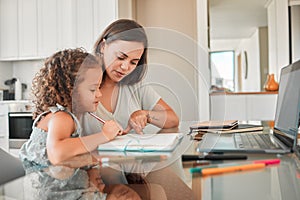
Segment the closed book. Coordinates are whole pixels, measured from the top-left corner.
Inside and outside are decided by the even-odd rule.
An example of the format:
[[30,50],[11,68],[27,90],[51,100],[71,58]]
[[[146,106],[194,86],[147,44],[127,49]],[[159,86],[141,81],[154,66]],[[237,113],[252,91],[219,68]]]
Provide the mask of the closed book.
[[214,130],[228,130],[232,129],[238,125],[238,120],[222,120],[220,121],[205,121],[195,124],[191,125],[190,128],[191,130],[195,130],[194,129],[206,131],[211,129]]
[[205,131],[205,132],[218,133],[225,133],[223,134],[227,133],[227,134],[231,133],[235,133],[250,132],[261,131],[263,130],[263,126],[261,125],[245,124],[238,124],[235,128],[228,130],[214,130],[210,129]]

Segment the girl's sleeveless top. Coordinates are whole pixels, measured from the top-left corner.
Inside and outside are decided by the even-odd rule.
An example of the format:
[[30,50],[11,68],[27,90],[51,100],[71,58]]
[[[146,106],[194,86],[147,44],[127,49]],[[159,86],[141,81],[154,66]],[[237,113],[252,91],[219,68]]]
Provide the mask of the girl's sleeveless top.
[[[62,106],[57,104],[57,107],[52,107],[47,111],[41,114],[33,121],[32,132],[29,140],[25,143],[22,146],[19,153],[19,157],[23,164],[23,166],[26,172],[26,176],[24,180],[28,183],[25,190],[28,196],[37,199],[106,199],[106,195],[101,193],[89,185],[89,178],[86,170],[79,168],[75,169],[61,166],[52,166],[47,156],[46,149],[47,132],[35,126],[39,122],[41,118],[50,112],[55,113],[59,111],[65,112],[71,115],[75,123],[76,129],[70,137],[81,137],[81,126],[75,115]],[[60,172],[60,179],[54,176],[49,172]]]

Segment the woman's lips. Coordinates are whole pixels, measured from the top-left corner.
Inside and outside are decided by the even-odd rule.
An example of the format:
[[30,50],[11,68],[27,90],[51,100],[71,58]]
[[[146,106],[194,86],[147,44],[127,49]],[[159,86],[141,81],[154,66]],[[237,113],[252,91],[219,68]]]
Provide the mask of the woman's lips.
[[117,71],[115,71],[116,76],[119,78],[121,78],[125,76],[127,74]]

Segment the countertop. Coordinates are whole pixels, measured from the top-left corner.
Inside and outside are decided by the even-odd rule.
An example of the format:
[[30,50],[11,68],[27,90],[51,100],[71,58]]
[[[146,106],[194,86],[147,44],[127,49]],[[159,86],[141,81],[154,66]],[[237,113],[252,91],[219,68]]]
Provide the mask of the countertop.
[[29,103],[32,101],[30,100],[3,100],[5,101],[0,101],[0,104],[16,104]]
[[265,94],[263,95],[268,94],[278,94],[278,91],[271,91],[273,92],[266,91],[250,92],[225,92],[221,91],[223,92],[211,92],[210,95],[256,95]]

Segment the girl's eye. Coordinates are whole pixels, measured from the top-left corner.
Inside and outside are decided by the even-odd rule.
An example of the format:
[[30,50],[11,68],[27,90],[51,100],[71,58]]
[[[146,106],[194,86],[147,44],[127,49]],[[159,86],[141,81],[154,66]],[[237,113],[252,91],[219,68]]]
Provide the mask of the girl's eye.
[[136,65],[137,65],[137,62],[131,61],[131,64]]

